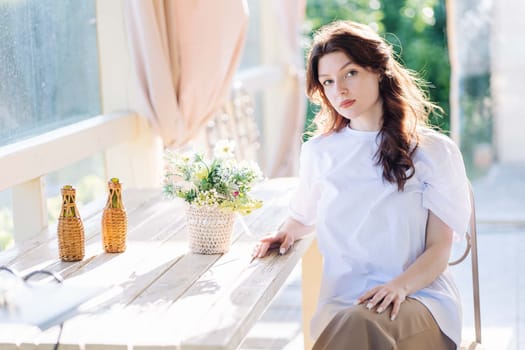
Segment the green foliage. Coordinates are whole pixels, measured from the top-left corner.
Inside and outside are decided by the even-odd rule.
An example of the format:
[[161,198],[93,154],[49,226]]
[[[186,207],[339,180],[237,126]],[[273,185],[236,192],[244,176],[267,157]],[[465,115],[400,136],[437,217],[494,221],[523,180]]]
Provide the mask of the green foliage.
[[474,164],[474,160],[476,148],[481,144],[491,145],[493,138],[493,121],[491,111],[490,84],[490,76],[487,72],[486,74],[474,75],[464,78],[460,83],[463,88],[463,93],[460,97],[460,106],[462,113],[462,122],[461,149],[463,154],[466,167],[470,177],[473,178],[485,174],[488,169],[481,169]]
[[[352,20],[370,25],[378,30],[393,46],[400,60],[406,67],[419,73],[422,78],[429,82],[429,93],[431,100],[439,105],[444,111],[444,116],[432,115],[429,122],[447,133],[450,129],[450,124],[448,116],[449,111],[450,67],[448,55],[446,32],[446,14],[444,0],[307,0],[307,20],[310,26],[309,38],[321,26],[334,20]],[[306,125],[310,125],[314,114],[310,105]]]
[[365,23],[380,23],[384,15],[382,11],[376,9],[378,4],[380,7],[380,1],[360,0],[308,0],[307,2],[306,17],[310,25],[312,32],[318,29],[323,25],[335,20],[344,20],[349,19]]

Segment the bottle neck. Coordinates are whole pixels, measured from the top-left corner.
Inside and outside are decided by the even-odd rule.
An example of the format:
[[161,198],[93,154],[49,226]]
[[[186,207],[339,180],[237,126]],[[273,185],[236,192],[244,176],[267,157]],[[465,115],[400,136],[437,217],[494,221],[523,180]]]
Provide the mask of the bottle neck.
[[62,209],[61,216],[64,217],[79,217],[75,201],[75,192],[73,191],[63,191],[62,194]]
[[109,186],[109,192],[108,199],[106,205],[106,207],[113,208],[123,208],[122,200],[121,195],[121,191],[120,186]]

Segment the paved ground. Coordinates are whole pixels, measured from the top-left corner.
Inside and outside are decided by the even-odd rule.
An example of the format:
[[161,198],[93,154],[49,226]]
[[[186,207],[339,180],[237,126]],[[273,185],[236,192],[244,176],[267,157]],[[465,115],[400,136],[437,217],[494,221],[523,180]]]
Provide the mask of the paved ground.
[[[477,208],[479,261],[482,328],[482,339],[486,350],[525,350],[525,276],[520,269],[525,268],[525,164],[494,167],[486,177],[473,182]],[[299,266],[290,277],[285,287],[247,337],[241,347],[242,350],[271,349],[299,350],[303,348],[303,336],[301,326],[301,291],[300,268]],[[462,296],[464,311],[464,336],[473,339],[474,329],[472,299],[471,267],[469,263],[463,263],[453,269]]]
[[510,164],[505,166],[497,165],[490,170],[486,176],[473,182],[476,199],[477,210],[476,210],[478,222],[520,223],[525,225],[525,164]]

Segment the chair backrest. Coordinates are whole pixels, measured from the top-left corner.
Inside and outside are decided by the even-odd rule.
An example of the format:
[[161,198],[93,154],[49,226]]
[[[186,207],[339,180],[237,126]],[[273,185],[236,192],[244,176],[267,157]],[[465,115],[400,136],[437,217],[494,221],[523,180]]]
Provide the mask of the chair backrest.
[[237,160],[257,160],[260,147],[260,140],[259,131],[255,117],[254,98],[237,82],[230,93],[230,97],[220,109],[207,123],[200,137],[208,153],[211,153],[217,141],[224,139],[235,141],[236,146],[235,151]]

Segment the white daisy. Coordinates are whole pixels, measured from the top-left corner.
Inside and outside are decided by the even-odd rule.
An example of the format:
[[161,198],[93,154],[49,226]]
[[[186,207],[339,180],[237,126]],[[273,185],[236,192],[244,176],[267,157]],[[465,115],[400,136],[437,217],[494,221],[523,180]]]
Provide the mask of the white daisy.
[[216,144],[213,151],[215,157],[219,159],[226,159],[233,158],[235,154],[234,155],[235,146],[235,142],[231,140],[219,140]]

